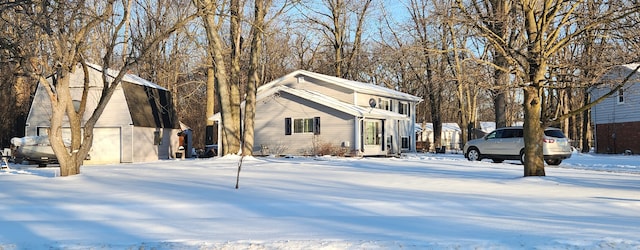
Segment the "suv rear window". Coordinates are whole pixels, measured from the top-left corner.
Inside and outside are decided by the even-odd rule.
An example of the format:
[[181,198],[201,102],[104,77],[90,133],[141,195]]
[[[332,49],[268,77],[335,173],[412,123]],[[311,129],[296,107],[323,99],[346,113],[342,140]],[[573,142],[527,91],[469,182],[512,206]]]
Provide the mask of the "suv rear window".
[[557,130],[553,129],[551,130],[545,130],[544,132],[546,136],[558,138],[565,138],[565,136],[561,130]]

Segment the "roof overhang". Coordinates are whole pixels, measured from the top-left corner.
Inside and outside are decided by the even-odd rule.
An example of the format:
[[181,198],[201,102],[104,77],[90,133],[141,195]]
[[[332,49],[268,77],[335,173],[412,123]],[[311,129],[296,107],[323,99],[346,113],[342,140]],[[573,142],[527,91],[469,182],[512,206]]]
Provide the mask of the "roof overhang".
[[[256,100],[260,100],[283,92],[318,104],[356,117],[376,119],[384,119],[407,120],[411,119],[408,116],[401,114],[385,110],[374,108],[363,107],[341,101],[332,97],[320,93],[315,91],[295,89],[284,86],[277,86],[258,93]],[[220,113],[216,113],[208,119],[213,121],[220,120]]]

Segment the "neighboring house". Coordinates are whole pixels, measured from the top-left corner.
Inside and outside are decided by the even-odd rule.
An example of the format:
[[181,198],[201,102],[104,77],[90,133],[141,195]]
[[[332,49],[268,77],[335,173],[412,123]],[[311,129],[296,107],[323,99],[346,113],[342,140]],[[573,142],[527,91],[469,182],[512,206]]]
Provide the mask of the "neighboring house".
[[[357,156],[396,155],[402,152],[415,152],[415,107],[422,99],[418,97],[387,88],[367,83],[359,82],[302,70],[297,70],[258,88],[257,94],[255,124],[254,155],[310,155],[323,154],[327,147],[339,150],[346,155]],[[211,119],[219,120],[219,113]]]
[[624,79],[631,75],[627,84],[615,93],[593,107],[591,111],[592,117],[595,127],[595,151],[598,153],[640,153],[640,72],[634,71],[640,64],[634,63],[614,67],[603,75],[600,79],[601,85],[591,89],[591,99],[595,100],[607,93],[624,81]]
[[[181,130],[175,110],[172,103],[170,92],[165,88],[134,75],[127,74],[120,83],[94,128],[94,138],[89,160],[85,160],[84,164],[99,164],[144,162],[171,158],[177,150],[178,144],[178,134]],[[51,104],[43,85],[39,83],[26,123],[25,136],[47,135],[50,126]],[[96,106],[102,90],[102,67],[95,65],[89,65],[89,77],[90,91],[88,96],[87,109],[84,120],[89,118]],[[79,103],[83,87],[83,70],[77,69],[71,79],[72,93],[74,100],[74,104]],[[63,134],[71,135],[68,125],[63,125]],[[115,77],[119,72],[108,70],[109,75]]]
[[[462,145],[462,131],[457,123],[442,123],[441,140],[441,144],[446,147],[446,150],[461,150],[464,145]],[[433,141],[434,143],[433,124],[431,123],[427,123],[421,126],[416,128],[417,139],[418,145],[419,143],[418,149],[422,151],[428,151],[430,152],[437,151],[434,146]],[[476,134],[473,137],[473,139],[482,137],[487,134],[495,130],[496,128],[495,122],[479,122],[479,128],[474,130]],[[515,122],[513,126],[522,126],[522,122]]]
[[[462,148],[461,141],[461,131],[457,123],[443,123],[441,133],[441,146],[446,147],[446,150],[458,150]],[[421,127],[421,132],[417,132],[418,134],[418,141],[426,143],[420,143],[425,148],[420,148],[420,150],[425,151],[436,151],[434,143],[433,123],[426,123],[422,129]]]

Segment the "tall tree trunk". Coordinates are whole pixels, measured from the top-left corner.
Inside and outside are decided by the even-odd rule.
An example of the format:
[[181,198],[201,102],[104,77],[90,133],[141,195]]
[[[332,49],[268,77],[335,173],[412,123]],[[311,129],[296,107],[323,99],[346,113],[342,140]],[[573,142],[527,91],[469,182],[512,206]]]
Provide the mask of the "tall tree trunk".
[[[216,95],[215,86],[215,71],[213,66],[213,62],[211,53],[210,52],[207,58],[207,68],[206,91],[206,108],[205,112],[206,116],[206,126],[211,128],[215,128],[215,121],[209,119],[215,114],[215,104],[217,99],[215,93]],[[213,130],[211,134],[206,134],[207,137],[205,141],[208,141],[218,143],[213,141],[216,137],[214,135],[217,131]]]
[[[510,76],[508,70],[510,67],[509,62],[503,54],[498,49],[494,48],[493,58],[493,62],[496,67],[494,75],[494,83],[496,87],[493,92],[494,110],[496,128],[504,127],[507,126],[507,112],[506,99],[507,95],[505,93],[506,87],[510,81]],[[488,25],[491,31],[498,37],[508,42],[508,32],[510,28],[509,18],[509,14],[511,7],[511,0],[491,0],[492,9],[490,8],[494,21]]]
[[228,79],[226,67],[224,61],[222,42],[222,40],[217,32],[214,33],[212,37],[211,43],[213,51],[213,59],[215,67],[214,73],[216,81],[215,81],[218,92],[217,98],[219,98],[221,107],[220,106],[222,133],[223,140],[222,143],[222,155],[237,153],[239,146],[239,125],[236,121],[232,108],[232,91]]
[[344,31],[346,28],[346,23],[343,16],[344,12],[344,2],[341,0],[334,0],[336,1],[331,1],[330,6],[333,24],[332,32],[334,37],[333,45],[334,51],[334,64],[335,76],[339,77],[343,77],[342,67],[344,62]]
[[[244,119],[243,144],[243,155],[253,155],[254,135],[254,122],[256,103],[256,89],[261,80],[259,73],[260,67],[260,59],[262,52],[262,38],[264,30],[264,19],[266,12],[265,7],[271,5],[263,0],[255,0],[255,6],[254,21],[252,29],[252,36],[250,61],[249,70],[249,82],[246,88],[245,114]],[[266,0],[268,3],[271,0]]]
[[509,68],[509,63],[503,56],[498,53],[494,55],[494,64],[500,68],[495,70],[494,77],[495,82],[496,90],[493,91],[493,102],[496,128],[505,127],[507,126],[507,107],[506,103],[507,95],[505,94],[506,88],[509,82],[510,77],[509,73],[504,71],[505,68]]
[[538,27],[535,19],[534,4],[524,4],[525,24],[528,39],[528,55],[527,62],[528,64],[525,87],[523,88],[524,94],[523,106],[524,112],[524,140],[525,144],[524,153],[524,176],[545,176],[543,156],[543,141],[544,131],[541,121],[543,103],[542,92],[543,87],[546,82],[545,73],[546,75],[548,65],[546,60],[543,56],[544,51],[541,42],[543,34]]
[[[583,113],[582,118],[583,119],[582,124],[581,142],[582,141],[581,147],[582,147],[581,151],[582,153],[586,153],[590,152],[590,146],[591,132],[590,134],[591,128],[591,124],[590,109],[586,109]],[[589,94],[585,92],[583,99],[583,104],[585,105],[589,104],[590,100],[591,99]]]
[[525,145],[524,152],[524,176],[545,176],[543,156],[542,139],[544,135],[542,127],[540,123],[541,102],[542,102],[540,95],[540,87],[534,86],[528,86],[524,88],[524,138]]
[[230,0],[230,27],[231,47],[231,74],[229,82],[230,96],[230,111],[234,129],[232,131],[228,131],[233,133],[228,135],[227,153],[236,154],[241,150],[241,114],[240,105],[241,101],[240,92],[241,79],[240,72],[240,62],[242,45],[241,28],[240,22],[241,18],[241,12],[240,0]]
[[215,18],[216,4],[215,0],[204,0],[200,1],[194,0],[198,8],[202,10],[201,16],[203,20],[208,41],[209,42],[208,49],[211,55],[214,69],[215,83],[215,87],[218,91],[216,96],[219,100],[221,119],[221,135],[222,145],[219,145],[219,155],[224,155],[238,153],[240,146],[240,134],[239,115],[234,114],[233,101],[234,100],[232,88],[228,78],[226,65],[224,59],[224,42],[220,35],[220,26],[216,23]]

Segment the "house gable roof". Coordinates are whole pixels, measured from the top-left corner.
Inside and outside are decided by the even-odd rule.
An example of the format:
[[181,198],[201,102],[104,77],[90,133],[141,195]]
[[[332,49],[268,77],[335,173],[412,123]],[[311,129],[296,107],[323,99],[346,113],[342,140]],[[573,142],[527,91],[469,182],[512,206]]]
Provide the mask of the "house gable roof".
[[[357,117],[382,119],[389,118],[394,118],[400,120],[409,119],[409,117],[398,113],[376,108],[368,108],[344,102],[332,97],[323,94],[316,91],[296,89],[281,85],[267,89],[264,89],[258,93],[256,100],[262,100],[270,96],[276,95],[280,92],[284,92],[301,98],[336,110]],[[220,113],[218,112],[208,119],[213,120],[220,119]],[[244,105],[245,101],[241,104]]]
[[146,85],[140,85],[126,81],[121,83],[127,103],[128,109],[132,119],[133,125],[140,127],[163,128],[180,128],[177,115],[172,103],[170,92],[166,90],[153,88]]
[[[122,80],[122,81],[131,83],[152,88],[159,89],[167,91],[167,89],[163,87],[152,82],[142,78],[136,75],[130,74],[125,74]],[[108,76],[112,78],[111,80],[112,80],[118,75],[120,71],[111,69],[107,69],[107,72]],[[103,68],[99,65],[87,63],[89,64],[86,65],[100,72],[102,72]]]
[[392,117],[398,119],[409,119],[405,115],[385,110],[374,108],[367,108],[347,103],[315,91],[296,89],[284,86],[279,86],[275,88],[278,91],[282,91],[318,104],[358,117],[379,118],[388,118]]
[[[401,120],[410,118],[405,115],[390,111],[375,108],[363,107],[350,103],[344,102],[332,97],[316,91],[291,88],[284,85],[289,80],[301,76],[317,79],[323,82],[343,87],[358,93],[363,93],[417,102],[422,101],[421,98],[395,90],[367,83],[359,82],[302,70],[297,70],[272,81],[258,88],[257,93],[256,100],[261,100],[280,92],[284,92],[307,100],[357,117],[374,118],[378,119],[393,118]],[[213,120],[220,119],[220,113],[218,112],[208,119]],[[244,101],[241,105],[245,105]]]
[[282,84],[285,80],[301,76],[317,79],[326,83],[346,88],[358,93],[370,94],[417,102],[422,101],[420,97],[415,96],[385,87],[363,82],[354,81],[332,76],[317,73],[304,70],[297,70],[262,86],[257,90],[260,92],[278,85]]
[[[173,105],[171,94],[167,89],[136,75],[130,74],[125,74],[120,84],[122,87],[127,102],[126,103],[134,126],[142,127],[169,128],[180,128],[178,117]],[[120,73],[117,70],[107,69],[108,76],[114,78]],[[102,73],[103,67],[93,64],[86,64],[92,69]]]

